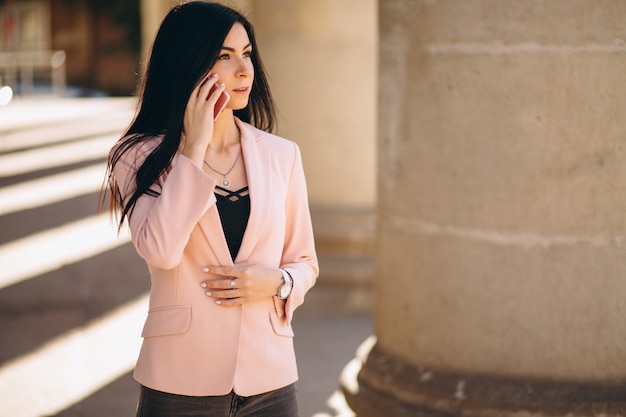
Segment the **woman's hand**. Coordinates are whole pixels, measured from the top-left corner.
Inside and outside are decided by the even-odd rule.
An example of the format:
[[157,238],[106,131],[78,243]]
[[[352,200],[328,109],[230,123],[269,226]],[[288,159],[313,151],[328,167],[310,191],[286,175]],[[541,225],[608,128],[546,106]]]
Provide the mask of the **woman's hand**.
[[[218,74],[207,75],[203,80],[192,92],[190,96],[185,110],[183,130],[185,137],[184,145],[181,153],[188,157],[201,166],[208,146],[212,139],[214,126],[215,108],[219,100],[220,106],[224,106],[229,99],[228,95],[224,92],[224,84],[217,83],[218,78]],[[222,97],[223,92],[226,98]]]
[[247,303],[268,297],[277,295],[277,291],[283,281],[282,274],[280,270],[253,264],[244,263],[231,266],[210,266],[202,271],[223,277],[219,279],[203,281],[200,285],[204,289],[207,296],[215,299],[215,303],[224,306],[233,306]]

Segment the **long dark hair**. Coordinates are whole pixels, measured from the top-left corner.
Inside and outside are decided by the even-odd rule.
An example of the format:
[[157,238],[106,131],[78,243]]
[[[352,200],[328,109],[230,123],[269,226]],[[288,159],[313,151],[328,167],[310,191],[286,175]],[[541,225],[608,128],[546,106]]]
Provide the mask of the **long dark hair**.
[[[107,187],[110,200],[110,212],[119,214],[119,228],[132,212],[138,199],[144,194],[159,195],[151,186],[168,168],[180,144],[185,110],[191,92],[217,61],[225,38],[235,23],[241,23],[246,31],[252,46],[251,58],[255,74],[248,104],[244,109],[233,111],[236,117],[270,133],[274,129],[276,116],[268,81],[259,55],[252,25],[242,14],[222,4],[194,1],[173,7],[164,19],[155,38],[141,93],[138,112],[122,139],[109,156],[107,170]],[[112,174],[113,169],[123,155],[136,145],[159,135],[163,136],[161,142],[147,157],[135,174],[135,192],[124,203],[124,197]],[[108,193],[103,193],[103,201]]]

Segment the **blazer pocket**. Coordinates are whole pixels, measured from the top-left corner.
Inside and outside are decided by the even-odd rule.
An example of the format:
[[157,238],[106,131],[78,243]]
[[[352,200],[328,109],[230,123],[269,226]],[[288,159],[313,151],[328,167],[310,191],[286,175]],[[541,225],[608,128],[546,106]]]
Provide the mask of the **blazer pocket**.
[[180,306],[173,306],[150,309],[142,332],[142,338],[152,337],[179,334],[185,332],[189,327],[191,316],[191,305],[184,305]]
[[277,312],[272,310],[269,314],[270,314],[270,320],[273,329],[276,334],[289,337],[294,337],[294,333],[290,323],[287,322],[287,320],[279,318]]

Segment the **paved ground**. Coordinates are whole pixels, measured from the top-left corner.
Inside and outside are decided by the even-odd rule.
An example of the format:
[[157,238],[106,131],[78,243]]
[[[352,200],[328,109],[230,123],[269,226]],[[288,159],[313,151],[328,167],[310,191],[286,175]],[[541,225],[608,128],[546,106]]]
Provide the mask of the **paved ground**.
[[[16,100],[0,109],[0,266],[0,416],[21,417],[52,415],[68,417],[132,416],[138,387],[129,374],[136,354],[133,346],[124,350],[125,331],[135,340],[137,324],[145,314],[142,299],[148,284],[144,266],[127,242],[109,238],[96,212],[102,165],[106,151],[132,116],[134,105],[132,99],[58,99]],[[297,312],[294,324],[301,379],[298,384],[301,417],[349,415],[345,409],[327,404],[337,387],[340,372],[360,343],[372,333],[368,294],[321,285],[313,289],[304,306]]]

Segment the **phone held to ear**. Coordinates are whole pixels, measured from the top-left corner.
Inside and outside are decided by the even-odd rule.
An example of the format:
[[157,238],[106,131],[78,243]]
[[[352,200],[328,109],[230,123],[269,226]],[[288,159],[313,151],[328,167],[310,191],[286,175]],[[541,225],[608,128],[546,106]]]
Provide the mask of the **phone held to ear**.
[[[218,117],[225,107],[230,98],[229,94],[223,91],[217,101],[214,107],[214,121]],[[215,83],[211,88],[206,98],[207,99],[212,95],[217,88]],[[201,87],[208,81],[208,75],[202,82],[199,87]]]
[[[226,105],[230,98],[229,94],[223,91],[217,101],[214,108],[214,121],[218,117]],[[211,89],[209,95],[209,96],[216,90],[217,86],[215,84]]]

